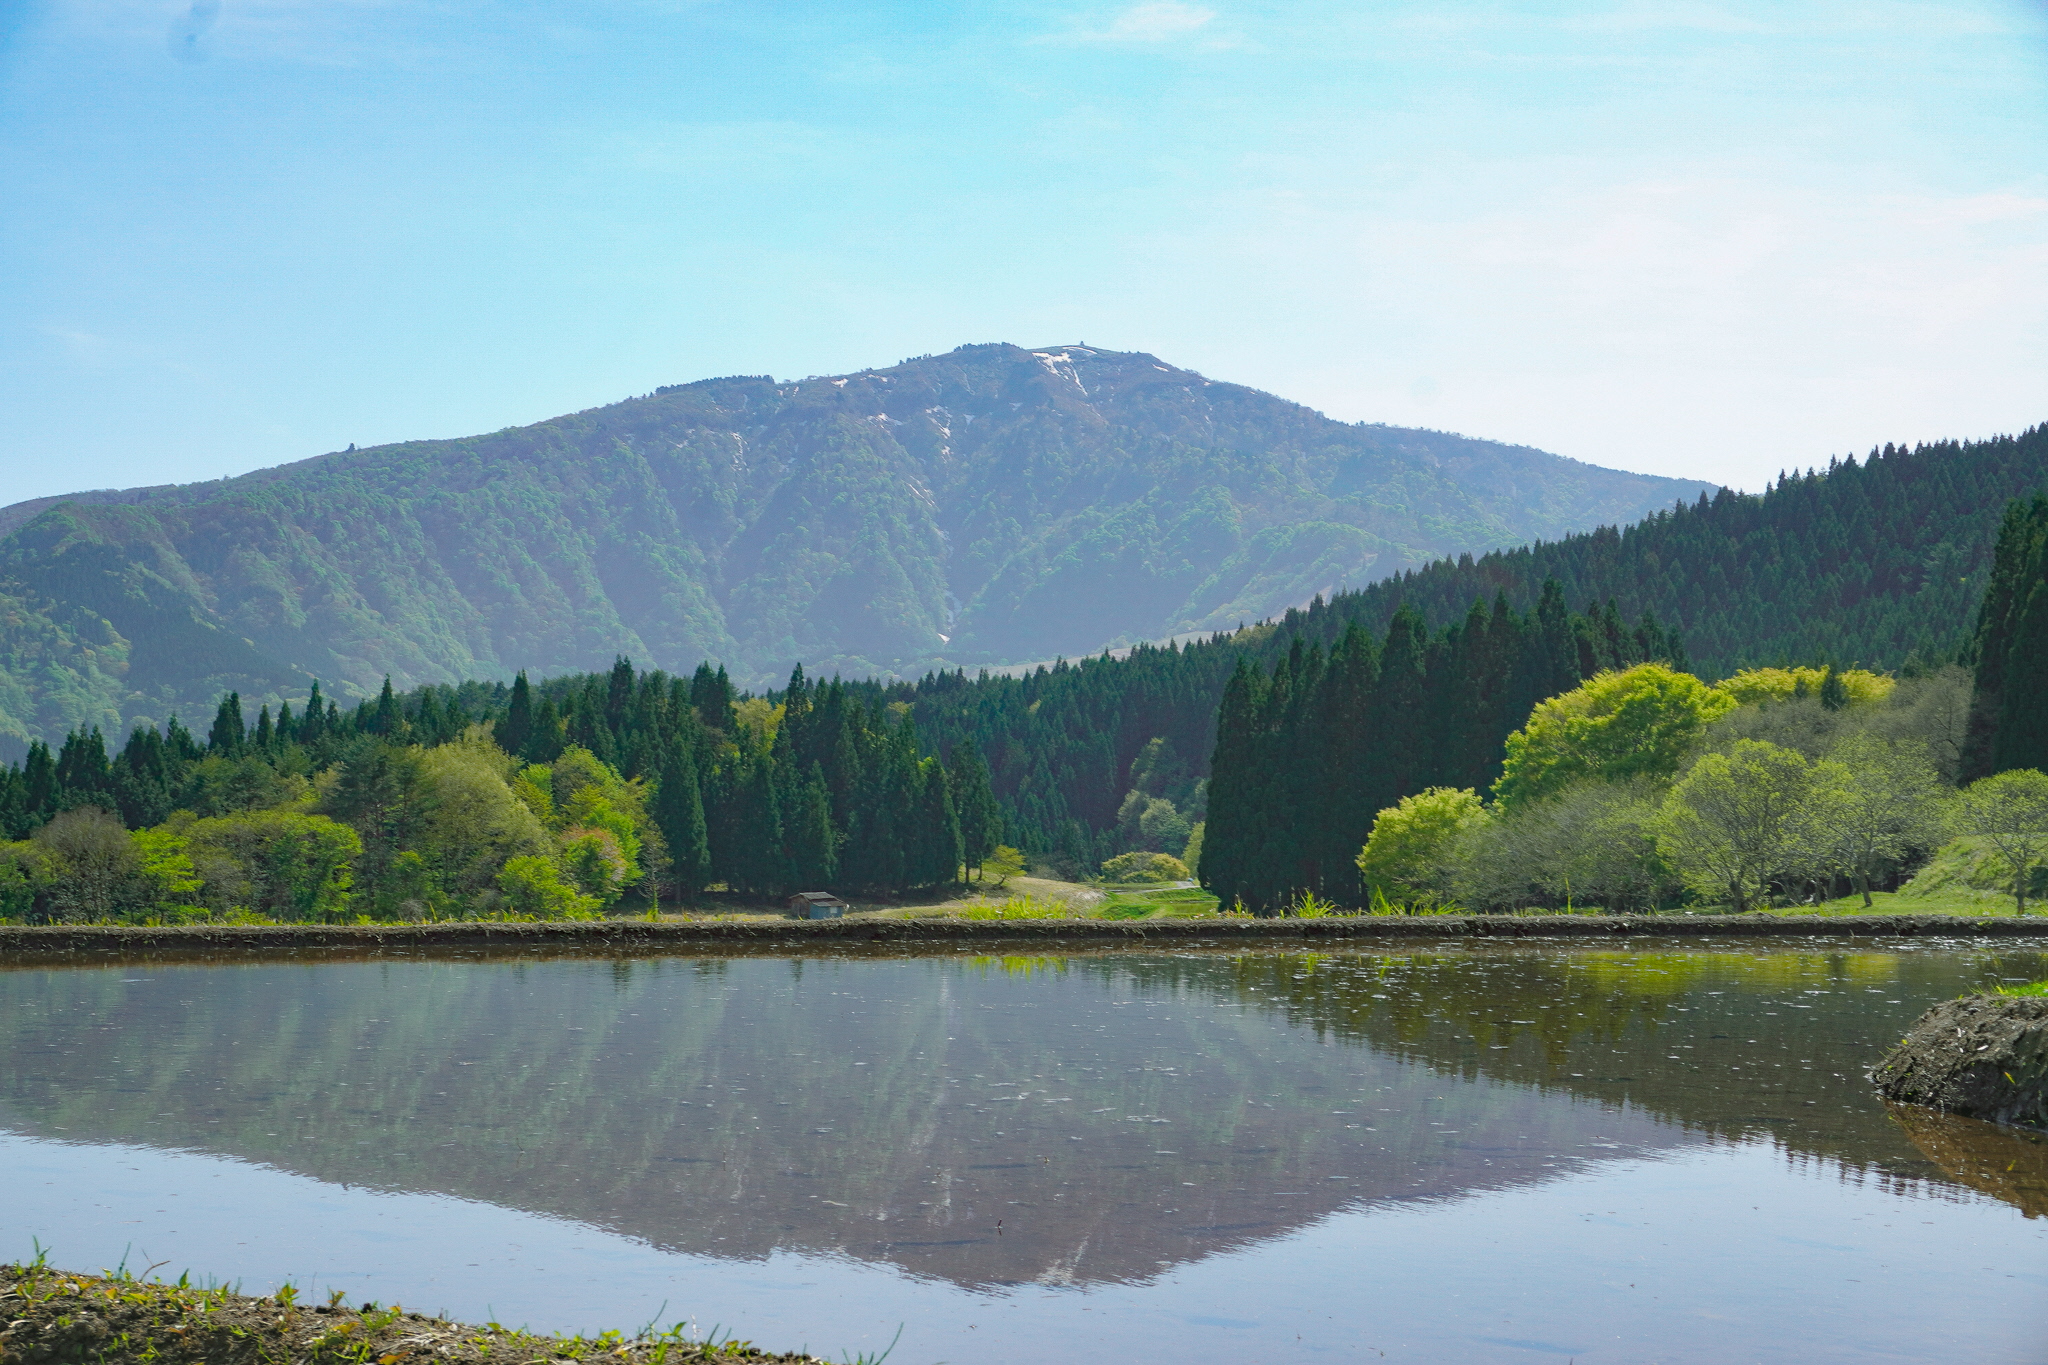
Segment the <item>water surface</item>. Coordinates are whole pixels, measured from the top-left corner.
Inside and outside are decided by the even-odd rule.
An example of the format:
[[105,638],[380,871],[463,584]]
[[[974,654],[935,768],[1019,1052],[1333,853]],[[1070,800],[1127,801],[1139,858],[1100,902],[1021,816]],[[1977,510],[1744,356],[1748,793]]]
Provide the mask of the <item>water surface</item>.
[[774,1346],[872,1352],[904,1326],[895,1361],[1380,1358],[1418,1360],[2041,1360],[2048,1298],[2048,1153],[2018,1134],[1878,1104],[1862,1072],[1927,1004],[1988,980],[2048,976],[2041,952],[1814,945],[1667,951],[1478,944],[1411,952],[1108,955],[1068,958],[448,958],[29,968],[0,972],[0,1138],[13,1192],[0,1216],[0,1255],[43,1241],[63,1265],[151,1264],[266,1288],[283,1278],[472,1317],[582,1330],[687,1318]]

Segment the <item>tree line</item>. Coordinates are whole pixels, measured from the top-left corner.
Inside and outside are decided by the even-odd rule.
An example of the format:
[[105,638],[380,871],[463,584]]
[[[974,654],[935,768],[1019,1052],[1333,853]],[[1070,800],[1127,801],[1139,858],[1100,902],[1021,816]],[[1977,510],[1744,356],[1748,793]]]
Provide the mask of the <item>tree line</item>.
[[140,725],[111,756],[99,731],[72,732],[55,754],[39,743],[0,779],[0,917],[19,919],[217,918],[238,913],[290,921],[500,915],[555,918],[598,914],[628,896],[690,898],[714,883],[755,897],[828,886],[889,894],[952,883],[995,848],[1001,829],[985,766],[971,744],[956,744],[944,760],[922,752],[909,707],[872,707],[842,684],[811,685],[798,670],[777,702],[738,696],[724,672],[701,666],[690,679],[637,670],[623,658],[607,673],[546,681],[383,692],[346,712],[316,690],[301,709],[261,707],[251,726],[236,694],[222,698],[204,742],[174,718],[160,730]]
[[1326,654],[1319,642],[1297,637],[1269,671],[1240,659],[1221,697],[1199,868],[1202,882],[1228,903],[1267,913],[1306,894],[1355,907],[1365,894],[1355,860],[1378,811],[1410,793],[1434,786],[1488,787],[1500,770],[1503,743],[1537,702],[1596,674],[1651,659],[1683,662],[1684,646],[1648,614],[1630,627],[1611,605],[1581,615],[1569,612],[1558,584],[1547,583],[1532,614],[1524,616],[1497,595],[1490,609],[1475,602],[1464,621],[1432,634],[1414,610],[1397,611],[1382,639],[1353,623]]
[[[1617,655],[1529,707],[1530,693],[1567,681],[1542,608],[1527,622],[1500,603],[1420,650],[1420,621],[1404,607],[1380,644],[1354,625],[1328,657],[1299,642],[1269,674],[1242,664],[1225,694],[1200,874],[1224,898],[1261,914],[1334,906],[1511,909],[1534,904],[1645,910],[1689,900],[1724,903],[1739,912],[1772,901],[1825,899],[1845,883],[1864,899],[1960,836],[1956,858],[1983,858],[2023,911],[2048,868],[2048,568],[2048,496],[2010,504],[1998,533],[1989,584],[1963,657],[1976,664],[1888,674],[1829,665],[1743,669],[1712,686],[1673,664],[1681,652],[1639,637],[1635,658]],[[1554,583],[1544,593],[1555,619]]]

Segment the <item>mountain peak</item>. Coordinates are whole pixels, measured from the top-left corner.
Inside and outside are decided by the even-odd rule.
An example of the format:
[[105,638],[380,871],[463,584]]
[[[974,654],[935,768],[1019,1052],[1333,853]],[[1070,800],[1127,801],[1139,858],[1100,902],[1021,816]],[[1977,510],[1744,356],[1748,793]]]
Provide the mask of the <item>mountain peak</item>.
[[1430,561],[1633,519],[1707,485],[1606,470],[1528,449],[1432,432],[1342,423],[1256,389],[1210,379],[1144,352],[992,342],[833,377],[732,376],[666,386],[650,395],[485,435],[343,451],[212,483],[79,494],[0,511],[0,659],[59,660],[54,667],[0,664],[0,733],[33,734],[194,712],[228,686],[255,697],[291,695],[316,676],[341,695],[378,687],[605,667],[618,654],[674,670],[716,659],[756,686],[802,662],[813,673],[913,675],[933,668],[994,666],[1233,626]]

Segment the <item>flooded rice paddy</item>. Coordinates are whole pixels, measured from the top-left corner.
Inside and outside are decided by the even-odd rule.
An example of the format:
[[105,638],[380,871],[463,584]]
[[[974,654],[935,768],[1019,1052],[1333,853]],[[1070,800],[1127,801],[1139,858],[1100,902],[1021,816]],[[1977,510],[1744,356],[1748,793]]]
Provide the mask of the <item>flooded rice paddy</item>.
[[1929,1003],[1990,981],[2048,977],[2048,953],[1930,946],[1807,945],[1616,950],[1491,944],[1403,951],[1034,957],[424,958],[14,967],[0,972],[0,1257],[23,1258],[38,1240],[65,1267],[151,1266],[262,1291],[279,1284],[545,1330],[593,1330],[674,1322],[837,1358],[889,1347],[898,1365],[1018,1361],[2042,1361],[2048,1335],[2048,1148],[2015,1133],[1881,1104],[1862,1073]]

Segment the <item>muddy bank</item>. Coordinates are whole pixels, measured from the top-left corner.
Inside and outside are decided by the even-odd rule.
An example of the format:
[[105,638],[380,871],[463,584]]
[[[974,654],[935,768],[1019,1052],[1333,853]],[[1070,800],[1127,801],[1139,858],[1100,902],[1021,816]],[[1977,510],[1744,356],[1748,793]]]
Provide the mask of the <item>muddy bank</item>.
[[1179,946],[1223,947],[1381,940],[1662,938],[1899,937],[1994,940],[2048,938],[2048,919],[1918,915],[1832,916],[1397,916],[1254,920],[892,920],[866,919],[717,922],[603,921],[389,925],[182,926],[176,927],[84,926],[0,927],[0,961],[95,952],[251,952],[315,949],[349,950],[458,948],[499,950],[622,949],[778,950],[872,945],[989,947],[1012,944],[1041,951],[1065,946],[1155,948]]
[[1885,1099],[1996,1123],[2048,1128],[2048,997],[2010,997],[1973,995],[1939,1003],[1922,1015],[1901,1042],[1873,1070],[1872,1077]]
[[56,1365],[89,1360],[108,1365],[276,1365],[328,1362],[517,1362],[596,1358],[633,1365],[691,1365],[695,1362],[785,1362],[789,1365],[826,1365],[815,1356],[764,1352],[738,1341],[715,1346],[673,1334],[627,1339],[611,1334],[595,1339],[540,1336],[506,1328],[457,1324],[391,1306],[295,1303],[289,1292],[263,1297],[7,1264],[0,1274],[0,1365]]

